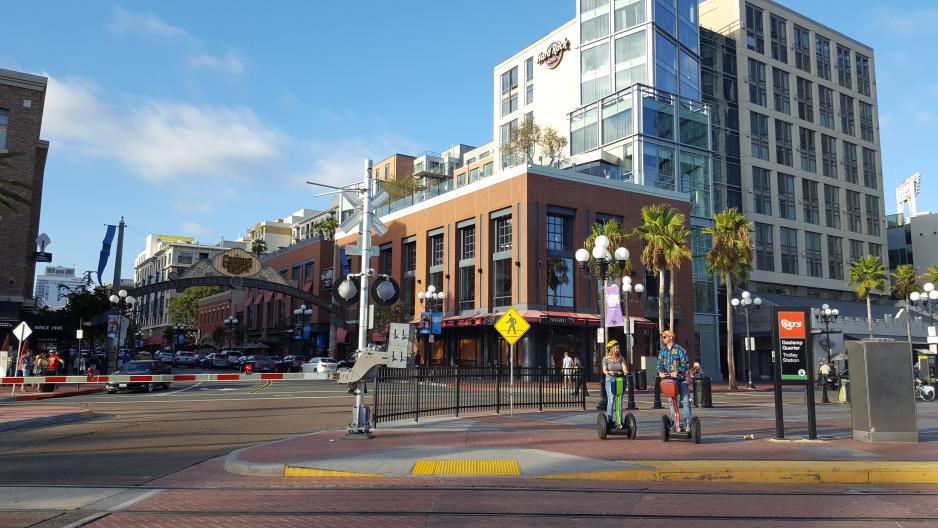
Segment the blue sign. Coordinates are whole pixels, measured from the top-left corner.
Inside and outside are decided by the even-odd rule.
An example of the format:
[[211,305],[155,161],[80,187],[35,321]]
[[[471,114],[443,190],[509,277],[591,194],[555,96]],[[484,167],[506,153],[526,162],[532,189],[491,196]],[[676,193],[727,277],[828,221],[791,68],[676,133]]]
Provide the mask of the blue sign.
[[186,338],[184,334],[181,334],[177,336],[177,344],[182,345],[184,345],[186,342]]
[[316,334],[316,343],[317,349],[325,350],[328,346],[328,335],[324,334]]
[[443,313],[441,312],[432,312],[431,317],[431,333],[437,335],[441,334],[442,319]]
[[420,320],[418,324],[418,332],[421,334],[431,334],[431,312],[421,312]]

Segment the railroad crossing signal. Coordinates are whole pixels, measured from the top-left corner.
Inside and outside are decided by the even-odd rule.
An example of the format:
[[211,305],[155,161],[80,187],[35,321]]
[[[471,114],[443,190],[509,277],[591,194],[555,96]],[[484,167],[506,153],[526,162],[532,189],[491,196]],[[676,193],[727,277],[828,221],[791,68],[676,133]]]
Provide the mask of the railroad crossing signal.
[[514,345],[530,328],[530,324],[522,318],[518,312],[512,308],[508,308],[510,309],[495,323],[494,327],[510,345]]

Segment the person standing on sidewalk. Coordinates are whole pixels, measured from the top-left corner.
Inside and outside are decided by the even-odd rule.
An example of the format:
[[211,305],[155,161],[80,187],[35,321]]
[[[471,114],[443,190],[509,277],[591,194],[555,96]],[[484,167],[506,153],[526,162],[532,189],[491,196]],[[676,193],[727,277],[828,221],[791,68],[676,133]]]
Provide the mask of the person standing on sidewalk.
[[[674,424],[683,432],[692,417],[687,379],[687,372],[689,365],[689,358],[684,348],[675,343],[675,333],[670,330],[666,330],[660,334],[663,345],[659,353],[657,364],[658,374],[660,378],[670,377],[675,379],[678,385],[678,395],[682,409],[681,414],[681,424]],[[669,406],[672,422],[674,422],[674,405]]]
[[574,395],[579,395],[580,390],[584,392],[584,397],[588,397],[589,393],[587,387],[585,377],[585,373],[578,355],[573,358],[573,370],[575,378],[574,381],[575,386]]
[[562,361],[563,383],[563,388],[564,390],[572,388],[573,377],[572,379],[574,362],[572,357],[570,355],[569,351],[564,351],[564,355]]

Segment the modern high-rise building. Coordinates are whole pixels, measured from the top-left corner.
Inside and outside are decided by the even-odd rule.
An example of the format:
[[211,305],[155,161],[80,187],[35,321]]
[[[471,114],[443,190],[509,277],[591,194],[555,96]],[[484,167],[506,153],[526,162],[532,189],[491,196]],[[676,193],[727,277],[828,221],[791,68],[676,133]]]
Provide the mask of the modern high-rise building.
[[55,266],[47,266],[43,274],[36,276],[35,300],[41,299],[44,306],[48,308],[56,308],[65,306],[68,294],[72,292],[83,283],[82,278],[75,275],[75,268],[71,267]]
[[849,301],[855,296],[845,283],[849,278],[849,262],[867,254],[885,259],[886,233],[873,49],[868,46],[770,0],[704,0],[700,5],[700,24],[709,29],[702,34],[704,100],[714,105],[717,162],[714,166],[716,208],[739,206],[754,223],[755,255],[747,286],[752,292]]

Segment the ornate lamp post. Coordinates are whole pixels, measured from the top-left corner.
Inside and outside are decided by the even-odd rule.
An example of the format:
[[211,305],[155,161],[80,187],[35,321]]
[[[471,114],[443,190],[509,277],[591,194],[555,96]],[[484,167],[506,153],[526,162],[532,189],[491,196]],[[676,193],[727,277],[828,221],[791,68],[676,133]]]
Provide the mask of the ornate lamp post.
[[[824,347],[826,352],[828,369],[830,368],[832,359],[832,344],[830,340],[830,325],[835,323],[839,315],[839,311],[836,307],[832,309],[826,302],[815,315],[816,322],[824,325],[825,329],[825,338]],[[830,375],[830,370],[822,382],[822,403],[829,403],[828,386]]]
[[[758,297],[753,297],[749,291],[743,291],[739,298],[732,298],[731,303],[737,313],[743,313],[746,323],[746,333],[745,346],[747,378],[747,388],[752,389],[756,388],[752,379],[751,358],[751,352],[755,349],[754,342],[750,337],[750,311],[753,309],[759,309],[762,303],[762,299]],[[732,340],[732,335],[728,337]]]
[[[633,344],[632,325],[629,314],[629,308],[634,296],[636,298],[640,298],[645,289],[643,284],[640,283],[632,284],[632,278],[625,274],[622,278],[622,296],[625,307],[624,312],[624,317],[627,337],[626,342],[627,358],[630,365],[633,365]],[[628,389],[628,396],[627,409],[636,409],[634,398],[634,385],[638,377],[638,373],[636,369],[632,368],[632,373]]]
[[[432,332],[432,312],[438,300],[441,305],[446,295],[444,291],[437,291],[435,285],[429,285],[425,292],[418,292],[417,296],[423,308],[423,311],[427,311],[431,312],[431,320],[429,323],[431,327],[428,332]],[[428,333],[427,338],[424,361],[428,361],[430,352],[430,340],[433,333]]]
[[232,348],[233,342],[233,336],[235,329],[239,323],[239,320],[233,316],[229,316],[224,320],[224,324],[226,328],[228,346],[227,349],[229,353]]
[[[610,242],[608,236],[600,235],[594,239],[594,246],[591,251],[585,248],[581,248],[576,251],[575,256],[584,277],[591,279],[598,279],[602,290],[600,306],[600,314],[603,331],[603,341],[608,341],[608,328],[606,322],[606,306],[610,300],[606,298],[605,289],[607,282],[609,268],[614,259],[619,262],[623,262],[629,259],[629,250],[623,247],[616,248],[610,254],[609,246]],[[596,408],[600,410],[606,409],[607,403],[606,390],[601,390],[601,398]],[[596,261],[598,274],[594,274],[588,265],[591,256]],[[634,383],[629,383],[629,400],[634,402]],[[603,343],[599,343],[600,348],[597,357],[601,357],[605,348]],[[621,299],[615,299],[616,304]]]
[[179,336],[184,336],[186,331],[186,325],[182,323],[177,323],[173,326],[174,334],[174,352],[178,352],[179,348]]
[[295,324],[299,331],[300,341],[300,351],[301,355],[305,356],[305,344],[303,322],[312,316],[313,310],[309,308],[304,304],[293,311],[295,318]]
[[111,355],[109,352],[107,363],[107,372],[111,372],[112,365],[116,366],[116,357],[120,350],[121,343],[120,339],[124,315],[135,303],[135,297],[128,295],[127,290],[121,289],[116,295],[112,294],[108,299],[118,311],[119,316],[118,319],[117,336],[115,340],[117,344],[116,349],[113,354],[115,362],[111,362]]

